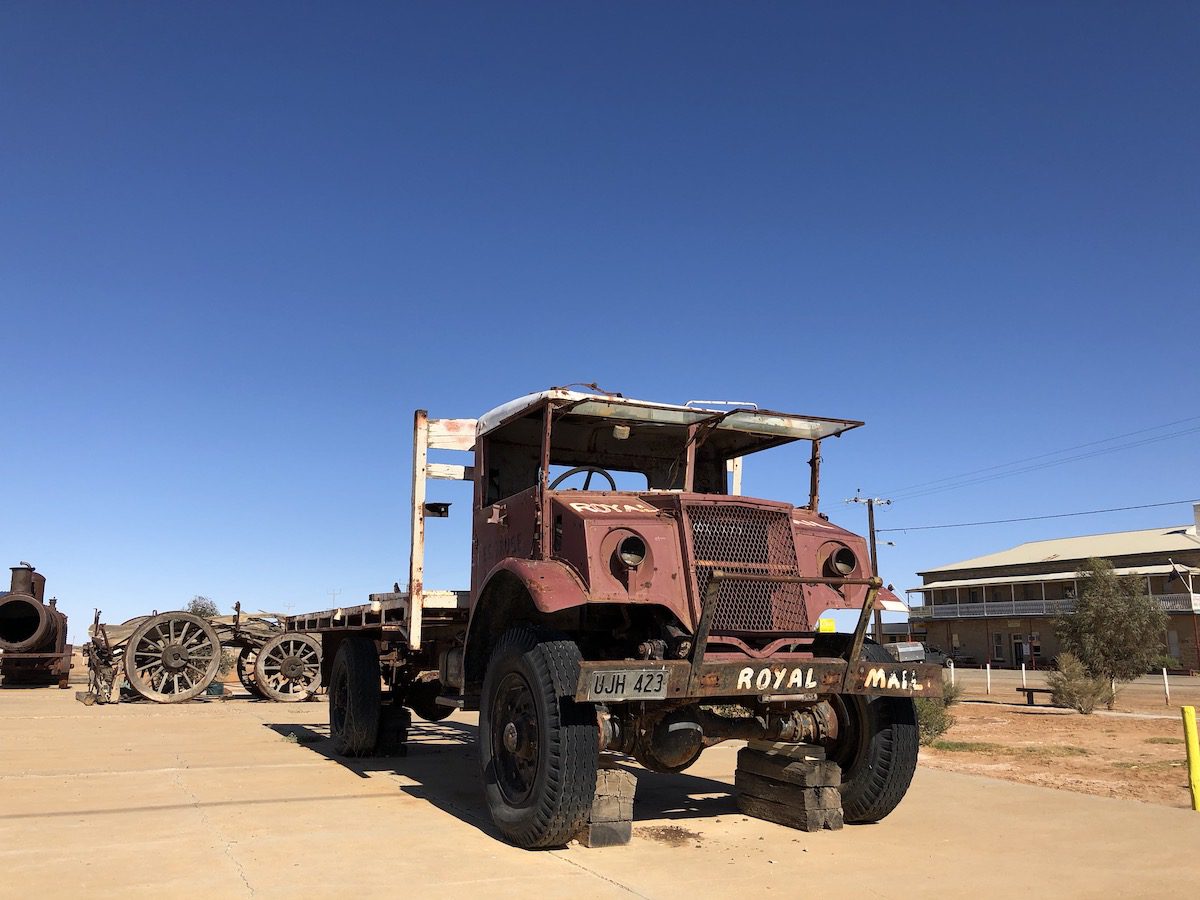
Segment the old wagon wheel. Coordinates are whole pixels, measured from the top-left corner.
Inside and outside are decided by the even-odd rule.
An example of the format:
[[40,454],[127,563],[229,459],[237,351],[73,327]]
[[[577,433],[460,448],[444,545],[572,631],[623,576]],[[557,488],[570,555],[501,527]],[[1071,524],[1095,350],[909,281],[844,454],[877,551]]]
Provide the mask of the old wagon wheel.
[[161,703],[181,702],[195,697],[202,693],[215,678],[221,659],[221,648],[218,636],[212,625],[195,615],[183,612],[170,612],[149,618],[139,626],[129,639],[124,660],[126,676],[132,688],[143,697]]
[[253,697],[265,699],[265,695],[258,686],[255,673],[255,668],[258,652],[254,647],[244,647],[239,654],[237,662],[237,672],[239,680],[245,690]]
[[310,635],[297,633],[284,633],[276,636],[266,643],[258,653],[255,665],[255,678],[258,689],[270,699],[282,702],[294,702],[308,699],[315,693],[320,684],[321,647],[319,642]]

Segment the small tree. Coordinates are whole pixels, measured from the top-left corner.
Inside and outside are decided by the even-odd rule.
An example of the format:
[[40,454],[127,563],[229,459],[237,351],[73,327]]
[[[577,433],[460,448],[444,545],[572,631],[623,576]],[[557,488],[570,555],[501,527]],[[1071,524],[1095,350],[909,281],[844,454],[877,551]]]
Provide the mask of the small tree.
[[[1117,682],[1128,682],[1146,673],[1163,652],[1162,640],[1167,624],[1167,615],[1154,599],[1144,594],[1139,579],[1120,579],[1109,560],[1090,558],[1080,572],[1081,588],[1074,613],[1059,617],[1055,624],[1056,633],[1064,650],[1078,658],[1090,676],[1106,679],[1111,686]],[[1116,696],[1110,690],[1109,706]]]
[[186,611],[202,618],[212,618],[220,615],[218,606],[215,602],[205,596],[195,595],[188,603],[186,607]]
[[1048,674],[1047,683],[1052,691],[1052,697],[1055,704],[1074,709],[1086,715],[1091,713],[1098,703],[1110,700],[1111,693],[1109,681],[1102,677],[1091,675],[1078,657],[1066,651],[1056,658],[1057,669]]

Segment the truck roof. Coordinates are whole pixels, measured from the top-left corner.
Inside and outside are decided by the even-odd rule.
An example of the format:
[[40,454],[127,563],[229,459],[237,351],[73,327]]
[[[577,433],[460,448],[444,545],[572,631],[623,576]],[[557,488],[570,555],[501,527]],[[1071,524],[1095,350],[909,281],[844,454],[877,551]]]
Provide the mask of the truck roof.
[[586,393],[562,388],[553,388],[514,399],[487,412],[476,421],[476,437],[485,435],[508,422],[524,416],[548,403],[575,415],[604,418],[609,420],[684,426],[695,424],[719,415],[724,416],[715,427],[719,429],[772,436],[786,440],[818,440],[837,435],[862,425],[860,421],[828,418],[761,410],[749,405],[745,408],[712,409],[699,405],[678,405],[627,398],[616,395]]

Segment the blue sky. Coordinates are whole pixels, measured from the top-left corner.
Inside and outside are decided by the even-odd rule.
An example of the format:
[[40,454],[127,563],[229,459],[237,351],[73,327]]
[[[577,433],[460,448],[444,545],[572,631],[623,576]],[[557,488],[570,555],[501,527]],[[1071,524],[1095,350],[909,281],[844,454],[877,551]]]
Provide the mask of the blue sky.
[[[1200,245],[1200,11],[1187,3],[903,4],[172,4],[7,3],[0,7],[0,292],[6,349],[0,540],[5,565],[34,561],[80,629],[98,605],[111,621],[207,594],[224,606],[325,608],[405,580],[410,411],[470,417],[513,396],[553,384],[592,380],[630,395],[672,401],[718,396],[869,423],[826,447],[825,508],[835,521],[865,529],[864,510],[840,504],[858,488],[874,494],[1197,415]],[[899,503],[880,513],[879,527],[988,519],[1160,502],[1199,496],[1195,433]],[[1191,509],[1178,507],[1011,526],[895,534],[881,553],[883,577],[907,588],[919,570],[1040,537],[1190,521]],[[432,523],[431,584],[466,585],[466,519]],[[749,463],[747,491],[788,500],[804,497],[803,461],[785,454]],[[466,494],[439,487],[465,513]]]

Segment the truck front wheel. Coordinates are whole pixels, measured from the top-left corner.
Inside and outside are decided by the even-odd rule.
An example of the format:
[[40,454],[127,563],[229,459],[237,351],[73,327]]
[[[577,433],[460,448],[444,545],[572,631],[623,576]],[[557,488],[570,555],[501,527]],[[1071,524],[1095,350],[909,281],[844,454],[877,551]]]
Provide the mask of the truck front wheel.
[[361,636],[348,636],[341,641],[332,664],[328,689],[331,733],[336,753],[347,756],[365,756],[374,752],[379,732],[381,709],[381,679],[378,653],[374,641]]
[[581,655],[575,642],[522,625],[503,634],[492,654],[485,675],[481,700],[479,745],[486,798],[494,822],[508,840],[525,849],[563,846],[585,825],[595,791],[599,737],[594,706],[573,700]]
[[[835,695],[832,703],[838,718],[838,738],[827,749],[827,757],[838,762],[842,769],[842,800],[845,822],[855,824],[877,822],[892,812],[906,793],[916,769],[919,746],[919,735],[914,701],[908,698],[849,695]],[[863,648],[863,658],[877,662],[893,661],[884,647],[868,642]]]

